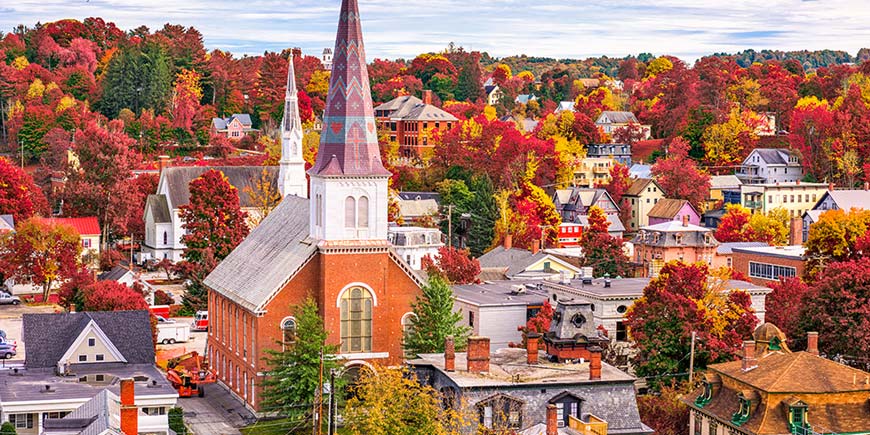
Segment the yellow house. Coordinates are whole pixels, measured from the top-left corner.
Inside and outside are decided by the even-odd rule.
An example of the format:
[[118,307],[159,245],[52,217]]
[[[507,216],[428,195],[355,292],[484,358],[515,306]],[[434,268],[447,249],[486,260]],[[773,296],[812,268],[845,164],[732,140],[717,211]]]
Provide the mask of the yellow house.
[[787,183],[740,185],[741,201],[743,206],[749,209],[754,213],[761,213],[766,214],[776,208],[783,208],[789,213],[789,217],[802,217],[804,213],[812,209],[817,202],[827,190],[829,186],[824,183],[805,183],[799,181]]
[[633,181],[632,185],[628,188],[623,196],[628,202],[628,204],[631,208],[631,215],[629,221],[628,232],[636,232],[641,228],[649,225],[649,219],[648,215],[650,211],[660,200],[665,198],[664,194],[661,188],[653,179],[647,178],[638,178]]
[[597,186],[607,184],[611,181],[610,172],[611,168],[615,165],[615,161],[611,158],[605,157],[589,157],[577,160],[574,166],[574,178],[575,186],[592,188]]

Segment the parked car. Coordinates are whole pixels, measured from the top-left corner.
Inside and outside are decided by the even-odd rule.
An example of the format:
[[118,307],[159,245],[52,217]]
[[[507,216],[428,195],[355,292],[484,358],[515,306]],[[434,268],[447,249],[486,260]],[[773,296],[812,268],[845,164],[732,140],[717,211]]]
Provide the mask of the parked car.
[[16,355],[17,343],[12,343],[4,342],[0,344],[0,358],[5,359],[9,359]]
[[160,315],[155,315],[156,319],[157,319],[158,325],[163,324],[172,324],[176,323],[176,321],[172,319],[167,319],[167,318]]
[[2,292],[0,292],[0,304],[6,304],[19,305],[21,302],[20,298],[17,296],[12,295],[8,293]]

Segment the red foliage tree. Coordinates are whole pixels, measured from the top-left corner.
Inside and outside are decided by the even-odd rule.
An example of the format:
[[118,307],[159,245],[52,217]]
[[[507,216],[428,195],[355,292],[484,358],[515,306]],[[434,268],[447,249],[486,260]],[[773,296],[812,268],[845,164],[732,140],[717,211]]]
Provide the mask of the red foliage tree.
[[768,294],[765,300],[765,322],[774,324],[779,327],[782,332],[788,337],[794,338],[798,335],[800,319],[799,314],[807,299],[811,288],[798,277],[792,277],[788,278],[781,278],[780,281],[770,284],[772,292]]
[[755,235],[753,229],[749,224],[750,214],[749,210],[740,206],[728,206],[726,212],[723,216],[715,233],[715,238],[720,242],[746,242],[755,240]]
[[608,231],[610,223],[602,209],[596,206],[591,206],[588,212],[588,225],[584,230],[579,243],[584,252],[583,266],[593,267],[596,276],[602,276],[608,274],[613,277],[628,275],[630,266],[628,258],[623,251],[623,241],[610,235]]
[[675,199],[684,199],[690,202],[697,209],[702,209],[701,206],[708,196],[710,189],[710,176],[698,169],[696,162],[688,157],[689,144],[683,138],[676,138],[669,144],[669,156],[653,165],[651,171],[653,175],[667,197]]
[[64,225],[52,225],[38,218],[30,218],[19,223],[15,232],[0,252],[0,268],[6,276],[25,282],[29,280],[34,284],[43,288],[43,301],[47,300],[53,285],[57,282],[62,281],[77,271],[80,259],[81,245],[79,234],[71,227]]
[[190,202],[180,207],[180,216],[183,222],[182,227],[188,232],[181,238],[186,246],[183,255],[188,262],[201,263],[205,257],[202,251],[211,250],[215,258],[219,261],[226,257],[247,235],[249,230],[245,221],[247,214],[241,210],[237,188],[231,185],[226,177],[222,172],[212,169],[190,182]]
[[843,355],[860,356],[870,354],[870,257],[864,257],[855,260],[830,264],[823,270],[819,279],[804,299],[804,305],[800,315],[802,331],[819,331],[819,346],[821,351],[830,355]]
[[438,255],[433,259],[428,256],[424,257],[422,263],[422,268],[431,274],[435,273],[440,275],[447,279],[451,284],[466,284],[479,282],[478,277],[481,269],[479,261],[471,257],[469,251],[452,247],[446,246],[439,248]]
[[38,213],[48,213],[48,203],[40,188],[36,186],[31,176],[5,158],[0,157],[0,214],[12,214],[16,222],[24,220]]
[[525,332],[534,332],[540,334],[546,333],[549,329],[555,312],[548,299],[544,301],[544,303],[536,315],[527,321]]
[[148,309],[148,305],[141,292],[135,290],[123,284],[113,281],[97,281],[82,290],[82,299],[84,303],[83,310],[92,311],[113,311],[144,310]]

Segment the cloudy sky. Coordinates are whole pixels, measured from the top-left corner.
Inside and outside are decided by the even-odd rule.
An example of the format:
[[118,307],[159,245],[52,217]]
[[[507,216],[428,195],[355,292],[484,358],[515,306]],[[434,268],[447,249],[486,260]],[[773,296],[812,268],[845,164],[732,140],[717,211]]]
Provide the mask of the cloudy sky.
[[[563,58],[581,58],[604,55],[617,57],[644,52],[675,55],[689,61],[713,52],[734,52],[749,48],[792,50],[839,49],[854,54],[863,46],[870,46],[870,9],[864,0],[771,0],[763,1],[727,0],[613,0],[596,2],[572,0],[359,0],[364,24],[368,57],[412,57],[419,53],[444,49],[449,42],[496,56],[519,54]],[[0,30],[7,32],[19,24],[31,25],[60,19],[99,16],[127,30],[143,24],[154,30],[167,22],[195,26],[203,33],[207,49],[220,48],[238,54],[255,54],[299,45],[308,54],[319,54],[324,47],[333,47],[340,0],[0,0]]]

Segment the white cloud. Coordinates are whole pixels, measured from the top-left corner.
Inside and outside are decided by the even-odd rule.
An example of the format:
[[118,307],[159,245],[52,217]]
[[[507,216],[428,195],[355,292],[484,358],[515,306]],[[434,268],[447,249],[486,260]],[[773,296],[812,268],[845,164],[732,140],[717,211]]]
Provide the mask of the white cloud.
[[[539,5],[517,0],[360,0],[369,57],[411,57],[421,52],[441,49],[450,42],[497,56],[520,54],[563,58],[605,55],[617,57],[644,52],[675,55],[688,60],[716,52],[733,52],[748,48],[794,50],[834,49],[845,50],[853,54],[870,40],[870,10],[861,1],[847,0],[806,1],[794,0],[771,0],[765,3],[743,0],[712,0],[703,2],[679,0],[616,0],[595,4],[565,0],[551,0]],[[254,0],[243,2],[223,0],[189,0],[182,2],[143,0],[17,0],[0,8],[0,29],[8,31],[18,24],[31,25],[60,19],[99,16],[127,30],[143,24],[155,30],[167,22],[195,27],[202,32],[208,48],[232,49],[236,54],[259,54],[265,51],[300,45],[306,52],[316,54],[333,44],[340,0]]]

